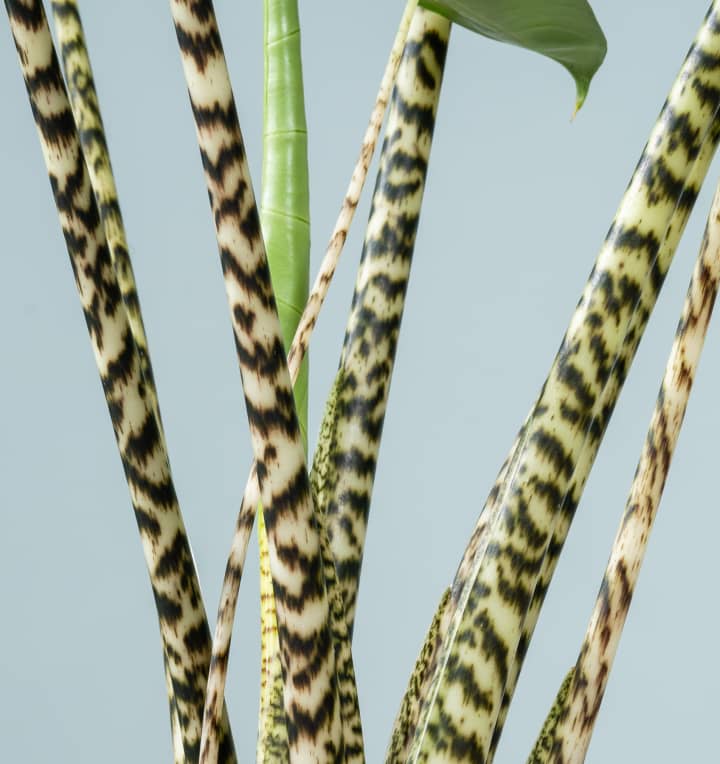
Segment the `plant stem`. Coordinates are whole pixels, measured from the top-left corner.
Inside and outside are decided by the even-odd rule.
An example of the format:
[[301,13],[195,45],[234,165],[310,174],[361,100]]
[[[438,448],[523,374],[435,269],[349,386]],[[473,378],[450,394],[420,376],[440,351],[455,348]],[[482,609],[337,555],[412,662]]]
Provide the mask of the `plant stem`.
[[362,192],[390,96],[391,89],[394,84],[413,15],[417,4],[417,0],[409,0],[403,13],[381,82],[369,123],[364,136],[359,156],[317,276],[297,328],[288,357],[288,365],[293,379],[307,350],[310,338],[341,254]]
[[[288,356],[288,364],[291,380],[295,383],[315,325],[333,275],[362,190],[404,46],[413,12],[417,5],[417,0],[411,0],[407,4],[390,54],[360,153],[340,213],[311,293],[297,328]],[[255,514],[259,501],[259,490],[253,465],[245,488],[223,582],[213,643],[213,659],[208,685],[208,698],[221,697],[224,693],[234,617],[240,583]],[[266,748],[278,757],[278,746],[274,743]],[[206,708],[206,715],[213,712],[211,708]]]
[[[212,2],[170,1],[213,214],[243,386],[265,522],[267,528],[285,686],[284,698],[291,761],[318,760],[342,756],[343,744],[335,660],[330,629],[330,615],[318,533],[306,467],[305,455],[282,340],[281,329],[243,142]],[[214,737],[203,738],[201,761],[215,761]]]
[[720,185],[711,207],[700,253],[697,259],[643,449],[595,606],[576,665],[572,685],[562,717],[553,734],[553,760],[559,763],[580,764],[584,761],[637,581],[647,545],[674,453],[716,298],[720,276]]
[[[87,171],[70,105],[43,8],[39,0],[20,4],[6,3],[10,21],[62,227],[131,496],[151,580],[182,733],[186,762],[197,761],[200,741],[200,727],[210,652],[210,636],[191,552],[177,501],[154,400],[148,393],[141,360],[129,322]],[[223,761],[235,761],[231,737],[224,738]]]
[[[146,335],[115,182],[90,60],[78,6],[75,0],[54,0],[51,4],[65,79],[87,169],[103,226],[110,254],[135,344],[140,357],[148,395],[153,401],[162,438],[164,439],[157,394]],[[167,656],[163,660],[169,703],[174,760],[179,764],[185,760],[182,733],[177,712]]]
[[[492,754],[499,741],[522,665],[542,604],[547,587],[539,587],[523,622],[522,632],[517,652],[510,664],[508,679],[491,747]],[[700,190],[705,175],[716,150],[720,133],[720,121],[716,121],[712,128],[711,134],[701,147],[685,188],[690,197],[694,198]],[[667,230],[677,232],[677,236],[668,236],[661,245],[658,256],[658,262],[669,262],[676,247],[690,211],[686,205],[679,205],[669,222]],[[637,313],[627,333],[628,337],[636,336],[641,329],[640,322],[648,320]],[[543,566],[542,580],[549,583],[557,560],[549,561]],[[580,493],[587,477],[591,465],[586,465],[584,477],[580,474]]]
[[[308,295],[310,252],[310,225],[307,138],[302,71],[301,42],[297,0],[264,0],[264,114],[262,191],[260,216],[282,331],[284,348],[287,353]],[[266,529],[261,515],[258,525],[261,599],[261,682],[258,738],[256,759],[259,764],[266,761],[279,762],[288,760],[287,733],[282,705],[283,681]],[[308,366],[306,358],[292,387],[305,451],[307,450]]]
[[63,67],[71,104],[90,180],[95,197],[134,339],[143,364],[143,374],[150,394],[155,400],[156,408],[158,399],[143,319],[111,162],[98,98],[78,7],[76,0],[53,0],[52,7]]
[[489,762],[498,736],[494,735],[503,696],[507,696],[514,663],[521,664],[547,588],[597,450],[717,142],[717,114],[720,101],[720,29],[714,4],[674,85],[623,200],[570,325],[495,499],[496,511],[478,521],[488,535],[477,558],[464,560],[453,585],[453,616],[443,649],[441,676],[432,691],[411,759],[424,762],[439,750],[463,750],[456,760]]
[[326,411],[325,418],[334,417],[332,472],[327,477],[321,511],[327,514],[328,534],[347,613],[348,630],[352,634],[363,551],[374,476],[420,213],[451,23],[442,17],[418,7],[414,14],[390,107],[376,185],[340,361],[336,413]]

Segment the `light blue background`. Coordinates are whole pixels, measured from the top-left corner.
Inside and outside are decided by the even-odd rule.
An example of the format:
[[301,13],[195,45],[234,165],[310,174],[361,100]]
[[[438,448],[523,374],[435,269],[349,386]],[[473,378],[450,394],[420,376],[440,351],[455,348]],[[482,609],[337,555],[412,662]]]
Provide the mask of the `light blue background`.
[[[608,56],[577,119],[572,124],[573,84],[558,64],[453,30],[425,204],[374,496],[357,622],[355,656],[369,763],[381,761],[401,695],[440,594],[451,579],[494,476],[541,385],[650,128],[706,10],[706,0],[594,3],[610,44]],[[157,623],[132,512],[7,23],[0,32],[0,346],[3,352],[0,409],[0,647],[0,734],[3,761],[169,762],[169,734]],[[168,4],[126,0],[122,3],[83,2],[84,17],[155,365],[174,473],[210,614],[214,614],[234,521],[251,458],[240,385],[212,225]],[[713,326],[644,568],[587,762],[707,762],[716,758],[718,698],[717,616],[718,462],[720,336]],[[700,198],[597,461],[540,620],[497,758],[504,764],[524,761],[560,681],[577,654],[643,441],[718,173],[716,162]],[[400,0],[302,4],[312,190],[313,262],[317,266],[344,193],[402,8]],[[253,171],[259,187],[262,107],[261,4],[223,1],[216,4]],[[239,755],[244,762],[254,759],[259,655],[256,552],[252,549],[243,582],[227,695]],[[337,360],[368,208],[367,193],[312,344],[311,429],[313,439]]]

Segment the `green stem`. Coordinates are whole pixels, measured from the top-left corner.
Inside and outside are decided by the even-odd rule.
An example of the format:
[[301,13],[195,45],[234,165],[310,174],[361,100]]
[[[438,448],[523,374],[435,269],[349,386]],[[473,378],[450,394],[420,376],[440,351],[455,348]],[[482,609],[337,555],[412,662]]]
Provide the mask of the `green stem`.
[[[308,296],[310,248],[309,191],[306,123],[302,71],[301,40],[297,0],[264,0],[264,114],[262,188],[260,216],[282,331],[284,347],[287,354]],[[288,760],[287,730],[282,707],[283,682],[275,608],[268,556],[269,552],[265,526],[261,517],[258,526],[261,585],[261,685],[258,738],[256,758],[258,762]],[[306,355],[293,388],[304,447],[307,451],[308,381],[308,360]]]

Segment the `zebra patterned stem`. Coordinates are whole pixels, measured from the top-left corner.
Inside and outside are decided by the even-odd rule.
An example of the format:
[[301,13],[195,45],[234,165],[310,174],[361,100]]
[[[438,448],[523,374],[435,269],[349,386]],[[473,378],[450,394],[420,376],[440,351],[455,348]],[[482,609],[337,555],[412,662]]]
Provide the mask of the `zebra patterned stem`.
[[478,559],[464,560],[454,584],[454,615],[443,647],[442,676],[431,692],[428,710],[410,756],[413,761],[435,760],[484,762],[491,760],[494,731],[514,661],[520,664],[526,648],[520,638],[529,639],[539,609],[594,457],[705,173],[713,150],[702,152],[706,143],[714,150],[717,139],[717,114],[720,103],[720,32],[714,3],[667,100],[635,172],[546,382],[508,468],[496,499],[497,507]]
[[77,2],[73,0],[55,0],[51,3],[66,81],[75,120],[92,187],[95,195],[110,252],[135,342],[142,361],[143,373],[151,395],[157,400],[156,388],[131,260],[100,109]]
[[[355,211],[380,129],[391,88],[397,72],[416,2],[412,0],[406,6],[387,65],[357,163],[336,224],[308,301],[298,325],[288,357],[288,364],[292,382],[296,380],[323,302],[333,275]],[[224,690],[233,623],[239,587],[259,494],[259,490],[251,475],[247,483],[231,548],[221,594],[221,603],[213,642],[214,660],[209,682],[209,699],[216,692],[222,694]],[[270,741],[267,745],[269,760],[280,760],[282,734],[274,725],[274,732],[261,730],[261,738]],[[260,693],[276,694],[268,673],[263,670],[262,678],[265,683]],[[263,757],[263,748],[259,745],[258,756]],[[275,725],[280,722],[274,713]]]
[[[74,117],[92,188],[98,207],[110,253],[135,343],[141,358],[143,374],[149,396],[153,397],[159,425],[161,427],[157,395],[146,336],[132,267],[98,99],[78,6],[74,0],[51,3],[64,73]],[[184,760],[182,734],[176,710],[168,662],[166,657],[164,663],[170,710],[172,739],[175,762],[181,764]]]
[[[209,0],[171,0],[171,6],[194,118],[216,231],[238,355],[268,538],[285,687],[284,699],[291,761],[314,760],[341,761],[344,754],[337,682],[322,558],[302,443],[258,215],[232,92],[213,6]],[[215,727],[202,743],[202,761],[215,761]],[[221,701],[208,693],[208,704],[215,705]]]
[[309,345],[310,339],[348,234],[365,182],[393,85],[395,81],[417,0],[409,0],[406,5],[381,82],[368,126],[364,135],[360,153],[322,262],[308,300],[298,325],[288,357],[288,364],[291,376],[294,380]]
[[358,585],[373,481],[420,211],[451,22],[419,7],[414,14],[390,107],[377,180],[341,358],[337,396],[337,420],[334,425],[332,468],[326,479],[328,533],[347,614],[349,633],[353,631]]
[[[429,709],[426,699],[431,696],[441,672],[441,649],[448,630],[452,613],[452,591],[449,587],[443,596],[436,611],[402,701],[394,726],[390,744],[386,758],[386,764],[406,764],[410,752],[420,728],[424,726]],[[486,518],[494,516],[497,509],[497,498],[509,464],[524,430],[521,430],[508,456],[502,465],[483,514]],[[477,554],[486,541],[484,527],[477,527],[467,546]]]
[[[557,561],[557,557],[547,559],[543,565],[541,578],[523,623],[522,631],[515,657],[510,663],[507,683],[491,746],[491,756],[497,747],[526,652],[542,606]],[[720,121],[716,120],[711,129],[711,133],[700,150],[686,186],[690,194],[696,196],[700,189],[705,175],[720,139]],[[677,236],[668,236],[661,246],[658,256],[659,262],[668,262],[674,252],[690,211],[687,206],[680,205],[676,210],[668,226],[668,231],[678,231]],[[581,472],[582,465],[576,470],[577,482],[577,496],[581,493],[591,465],[587,464]],[[641,322],[647,320],[640,314],[635,314],[626,336],[632,337],[639,335]]]
[[[210,655],[210,637],[192,557],[176,497],[152,397],[148,394],[139,353],[135,344],[83,158],[71,110],[42,4],[39,0],[6,0],[6,6],[62,227],[131,496],[150,575],[183,738],[186,761],[197,761],[204,694]],[[223,737],[224,761],[235,761],[230,735]]]
[[713,201],[700,253],[696,263],[644,446],[598,597],[576,665],[566,708],[553,734],[551,760],[560,764],[583,764],[632,598],[652,526],[660,501],[681,427],[717,294],[720,277],[720,186]]

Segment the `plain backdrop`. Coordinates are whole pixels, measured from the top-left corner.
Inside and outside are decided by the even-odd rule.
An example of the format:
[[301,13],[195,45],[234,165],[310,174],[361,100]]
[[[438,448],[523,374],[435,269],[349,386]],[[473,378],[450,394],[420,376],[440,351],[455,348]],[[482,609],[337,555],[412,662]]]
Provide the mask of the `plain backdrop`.
[[[494,477],[545,376],[649,131],[706,10],[707,0],[595,2],[610,48],[584,108],[571,123],[575,88],[557,63],[453,29],[422,218],[373,499],[354,644],[368,762],[381,762],[399,701],[439,597],[450,581]],[[0,35],[0,346],[2,354],[0,409],[0,735],[4,762],[164,762],[171,756],[158,627],[137,531],[9,30],[2,17]],[[251,459],[242,395],[209,207],[168,3],[127,0],[81,4],[145,316],[176,482],[212,623],[235,517]],[[713,325],[646,560],[587,760],[592,763],[716,761],[719,667],[715,650],[717,629],[718,463],[720,336]],[[600,451],[533,640],[496,762],[524,762],[565,671],[575,661],[641,448],[719,172],[712,167]],[[313,269],[318,265],[353,166],[402,8],[402,1],[322,2],[301,2],[310,147]],[[256,186],[260,189],[262,115],[262,3],[222,0],[216,6]],[[239,755],[246,763],[254,758],[259,671],[257,562],[253,539],[236,623],[227,698]],[[337,362],[368,210],[367,192],[311,346],[310,434],[313,440]]]

